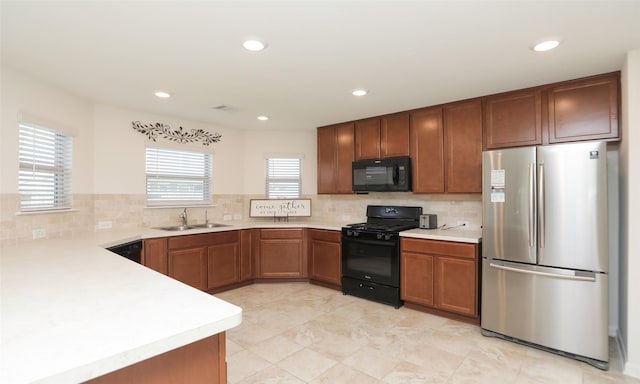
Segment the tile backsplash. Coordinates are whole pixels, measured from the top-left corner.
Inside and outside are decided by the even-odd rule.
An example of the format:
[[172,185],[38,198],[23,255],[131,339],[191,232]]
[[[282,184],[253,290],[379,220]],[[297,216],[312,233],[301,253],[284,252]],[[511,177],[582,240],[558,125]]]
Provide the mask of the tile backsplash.
[[[73,207],[72,211],[23,214],[19,213],[19,194],[1,194],[0,199],[0,245],[11,245],[33,240],[35,230],[38,237],[55,238],[80,235],[84,233],[111,228],[118,229],[126,229],[172,225],[180,223],[179,215],[184,208],[147,208],[144,194],[77,194],[73,196]],[[332,222],[345,224],[364,221],[366,217],[366,206],[371,204],[378,205],[391,205],[422,206],[424,213],[438,214],[438,225],[456,226],[459,221],[469,222],[469,229],[480,229],[482,221],[482,203],[480,194],[441,195],[415,194],[408,192],[376,193],[352,195],[315,195],[303,197],[312,199],[312,216],[306,218],[300,217],[290,218],[290,222],[306,222],[311,221]],[[249,218],[249,199],[263,199],[263,195],[214,195],[212,205],[208,207],[188,207],[189,223],[203,223],[205,219],[205,211],[210,222],[221,222],[230,220],[271,221],[273,219]]]

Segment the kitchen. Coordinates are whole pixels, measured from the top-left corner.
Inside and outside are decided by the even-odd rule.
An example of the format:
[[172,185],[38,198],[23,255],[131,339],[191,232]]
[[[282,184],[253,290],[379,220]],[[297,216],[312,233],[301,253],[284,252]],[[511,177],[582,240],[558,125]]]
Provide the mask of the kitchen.
[[[207,209],[211,221],[224,221],[225,216],[248,218],[248,199],[264,197],[263,158],[266,153],[304,153],[305,169],[303,196],[313,196],[313,220],[326,221],[330,219],[344,223],[363,221],[366,206],[387,200],[400,201],[402,205],[421,205],[438,214],[439,222],[453,224],[463,220],[479,230],[482,220],[481,198],[479,194],[448,195],[442,194],[413,195],[404,193],[387,195],[316,195],[315,155],[316,151],[316,134],[314,129],[299,131],[272,129],[265,131],[254,125],[250,130],[231,129],[221,124],[204,123],[195,118],[187,119],[173,116],[169,103],[162,101],[157,109],[91,101],[25,72],[29,72],[28,66],[18,68],[5,63],[3,55],[2,80],[2,167],[0,171],[2,183],[1,209],[2,243],[7,245],[33,240],[33,230],[45,229],[48,238],[79,235],[109,221],[116,228],[137,228],[176,223],[181,209],[170,210],[145,209],[144,182],[144,137],[131,129],[131,121],[153,122],[160,121],[173,127],[183,126],[187,129],[199,129],[222,133],[222,142],[211,145],[214,156],[214,180],[214,207]],[[16,164],[16,118],[19,114],[64,124],[77,132],[74,145],[74,212],[46,215],[16,215],[17,190],[15,186]],[[638,54],[636,49],[627,54],[625,63],[611,70],[622,69],[622,141],[620,147],[620,269],[620,309],[614,313],[627,350],[626,370],[637,377],[640,345],[633,325],[640,323],[633,295],[638,292],[636,274],[639,269],[633,256],[639,245],[632,235],[637,232],[636,203],[632,197],[638,195],[638,185],[631,175],[637,173],[638,162],[629,149],[638,146],[634,128],[637,124],[637,99]],[[136,56],[134,51],[130,56],[102,57],[106,67]],[[369,117],[377,114],[362,112],[360,100],[348,106],[358,112],[357,117]],[[204,220],[204,209],[194,208],[191,213],[192,220]],[[337,114],[334,120],[317,123],[313,127],[350,120]],[[501,85],[504,91],[524,88],[517,83]],[[384,112],[392,112],[409,109],[391,106]],[[421,101],[411,107],[421,107],[436,104]],[[94,74],[109,78],[108,71]],[[269,123],[278,128],[275,117]],[[568,80],[576,77],[561,77],[556,80]],[[295,149],[285,144],[296,142]],[[532,81],[529,85],[548,83]],[[222,166],[229,163],[236,165],[232,167]]]

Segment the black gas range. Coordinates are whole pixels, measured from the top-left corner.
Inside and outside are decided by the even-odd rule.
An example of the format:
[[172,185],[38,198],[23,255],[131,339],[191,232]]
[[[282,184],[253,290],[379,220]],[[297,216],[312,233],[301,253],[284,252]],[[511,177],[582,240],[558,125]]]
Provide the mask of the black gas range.
[[418,228],[422,207],[368,205],[367,210],[367,222],[351,224],[342,228],[342,293],[393,305],[398,309],[403,303],[400,298],[400,244],[399,233],[404,230]]

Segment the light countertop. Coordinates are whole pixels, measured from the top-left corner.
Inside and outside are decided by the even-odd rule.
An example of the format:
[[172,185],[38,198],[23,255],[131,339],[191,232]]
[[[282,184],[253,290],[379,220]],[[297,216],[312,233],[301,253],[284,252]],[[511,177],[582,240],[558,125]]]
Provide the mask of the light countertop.
[[455,228],[450,229],[414,229],[400,232],[400,237],[407,237],[424,239],[471,243],[481,243],[482,231],[480,230],[471,230]]
[[125,242],[127,236],[134,239],[136,235],[125,232],[99,233],[78,239],[50,240],[38,241],[25,245],[4,248],[0,249],[0,302],[1,308],[0,327],[0,383],[75,383],[87,380],[227,330],[241,324],[242,309],[105,250],[97,244],[104,240]]

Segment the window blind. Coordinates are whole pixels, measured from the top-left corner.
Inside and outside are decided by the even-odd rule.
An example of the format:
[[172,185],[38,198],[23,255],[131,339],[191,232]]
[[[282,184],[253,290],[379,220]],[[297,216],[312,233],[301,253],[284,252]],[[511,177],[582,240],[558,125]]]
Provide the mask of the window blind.
[[266,194],[267,198],[299,198],[301,195],[301,186],[302,180],[301,176],[302,162],[302,158],[266,158]]
[[146,180],[147,202],[148,206],[160,206],[210,204],[211,200],[211,188],[212,160],[210,154],[148,147],[146,151]]
[[72,179],[71,175],[72,157],[72,137],[51,129],[21,122],[19,126],[19,167],[18,188],[20,196],[20,211],[31,211],[61,209],[71,208],[71,187]]

